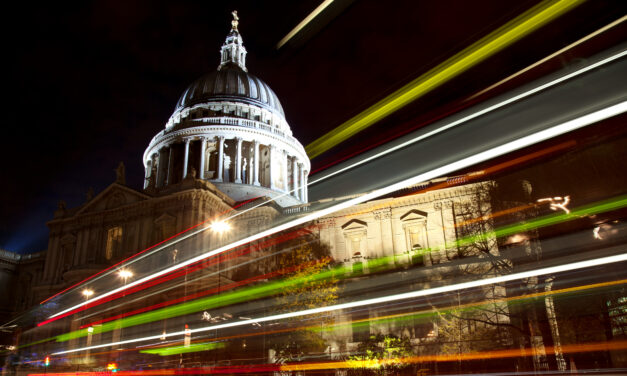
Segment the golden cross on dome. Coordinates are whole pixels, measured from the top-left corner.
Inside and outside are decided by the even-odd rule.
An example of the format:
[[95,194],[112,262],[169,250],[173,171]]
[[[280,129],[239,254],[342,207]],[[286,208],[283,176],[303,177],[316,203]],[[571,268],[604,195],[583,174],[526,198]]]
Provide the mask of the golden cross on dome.
[[233,30],[237,30],[239,21],[239,16],[238,18],[237,10],[233,10],[232,13],[233,19],[231,23],[232,24],[232,28]]

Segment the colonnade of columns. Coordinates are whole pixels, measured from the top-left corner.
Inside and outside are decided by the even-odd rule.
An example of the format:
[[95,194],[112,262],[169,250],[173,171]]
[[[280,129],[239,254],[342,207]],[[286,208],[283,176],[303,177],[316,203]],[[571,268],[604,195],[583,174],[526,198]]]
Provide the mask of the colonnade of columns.
[[[227,182],[267,187],[273,190],[287,192],[294,197],[303,202],[307,202],[307,174],[306,165],[286,150],[279,150],[275,145],[262,145],[257,140],[247,141],[240,137],[228,139],[223,136],[211,137],[213,138],[201,137],[184,138],[181,143],[171,144],[152,154],[146,165],[145,188],[152,186],[160,188],[179,180],[175,172],[173,147],[183,146],[182,157],[182,166],[180,179],[184,179],[188,176],[190,165],[199,167],[198,178],[205,179],[218,183]],[[200,155],[194,155],[194,160],[190,160],[190,144],[195,141],[200,141]],[[180,166],[180,151],[176,151],[178,158],[177,167]],[[235,151],[227,152],[228,147],[234,147]],[[209,172],[210,163],[215,170]],[[208,146],[212,148],[208,153]],[[213,175],[206,174],[213,171]]]

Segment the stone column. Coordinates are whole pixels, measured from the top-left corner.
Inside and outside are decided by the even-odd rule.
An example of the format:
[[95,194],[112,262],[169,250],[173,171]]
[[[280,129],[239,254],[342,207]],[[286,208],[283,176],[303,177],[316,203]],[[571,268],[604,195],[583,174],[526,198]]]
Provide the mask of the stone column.
[[289,193],[288,169],[288,154],[286,150],[283,150],[282,156],[283,184],[284,182],[283,190],[287,193]]
[[166,180],[165,185],[169,185],[171,183],[173,170],[172,165],[173,160],[172,155],[173,154],[172,145],[170,145],[168,149],[168,156]]
[[152,160],[148,160],[146,163],[145,177],[144,184],[144,189],[146,189],[147,188],[149,184],[150,176],[152,168]]
[[223,179],[223,174],[224,152],[224,143],[225,139],[222,135],[218,137],[219,145],[218,150],[217,171],[217,176],[215,180],[216,181],[221,182]]
[[235,139],[236,141],[235,167],[235,183],[242,183],[242,162],[241,151],[243,139],[239,137]]
[[308,202],[308,188],[307,184],[308,180],[308,172],[309,171],[305,170],[303,176],[304,174],[303,185],[303,200],[304,202]]
[[276,158],[275,153],[275,149],[276,149],[274,145],[268,145],[269,151],[269,179],[270,177],[269,188],[272,189],[276,189],[274,182],[275,168],[273,168],[273,164]]
[[258,141],[253,141],[254,149],[254,165],[252,169],[253,177],[253,184],[257,186],[261,185],[260,184],[259,179],[259,167],[260,169],[259,157],[260,153],[259,152],[259,146],[260,146]]
[[299,192],[300,200],[304,202],[305,198],[305,194],[304,192],[305,188],[305,184],[304,165],[301,163],[299,163]]
[[298,189],[298,168],[297,159],[294,157],[292,160],[292,170],[293,168],[292,175],[293,184],[292,191],[292,195],[297,198],[299,198]]
[[205,164],[205,156],[206,152],[207,140],[205,137],[202,137],[201,142],[201,147],[200,166],[200,170],[199,175],[200,179],[204,179],[205,177],[205,169],[206,171]]
[[187,176],[188,167],[189,151],[189,147],[191,139],[189,138],[185,138],[187,139],[184,139],[185,144],[184,151],[183,170],[182,179],[185,179]]

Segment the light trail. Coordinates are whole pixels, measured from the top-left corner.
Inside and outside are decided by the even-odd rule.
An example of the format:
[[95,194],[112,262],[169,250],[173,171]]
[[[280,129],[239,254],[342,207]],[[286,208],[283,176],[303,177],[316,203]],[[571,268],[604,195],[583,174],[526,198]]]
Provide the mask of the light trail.
[[[322,307],[255,318],[194,329],[190,329],[191,333],[196,333],[243,326],[304,316],[378,304],[427,296],[462,290],[538,276],[565,272],[627,261],[627,253],[550,267],[540,268],[535,270],[471,281],[433,288],[351,302]],[[156,335],[96,345],[66,350],[53,353],[52,355],[60,355],[99,348],[140,342],[162,338],[163,334]],[[179,331],[166,334],[165,337],[184,335],[189,331]]]
[[451,122],[433,130],[392,147],[386,149],[371,156],[355,162],[347,166],[308,182],[308,185],[312,185],[349,170],[415,143],[433,136],[494,111],[498,109],[545,90],[607,64],[623,57],[627,55],[627,51],[622,51],[592,64],[544,84],[538,86],[532,89],[473,113],[462,118]]
[[532,64],[500,81],[482,90],[466,99],[468,101],[481,95],[505,83],[546,62],[571,49],[609,30],[627,20],[627,16],[623,16],[617,20],[572,43],[561,49]]
[[[507,302],[517,302],[542,297],[568,294],[582,291],[615,286],[626,284],[627,280],[624,279],[615,281],[605,282],[541,292],[517,296],[487,300],[480,302],[450,306],[434,309],[404,313],[392,314],[342,322],[329,324],[329,326],[322,327],[318,324],[296,327],[277,329],[268,331],[241,333],[234,335],[212,338],[213,341],[222,341],[234,339],[239,339],[257,336],[286,333],[302,330],[323,331],[332,331],[344,326],[353,326],[365,323],[395,322],[432,316],[438,313],[460,310],[464,311],[468,310],[477,309],[484,306]],[[180,344],[184,341],[176,341],[166,345],[156,344],[147,348],[159,348],[176,344]],[[138,349],[126,349],[123,351],[135,351]],[[99,354],[105,354],[110,352],[103,352]],[[205,340],[198,340],[195,342],[200,342]]]
[[[413,356],[412,357],[359,360],[351,360],[335,362],[300,363],[281,365],[281,371],[287,371],[320,370],[342,368],[379,368],[388,365],[409,364],[427,362],[451,362],[486,359],[505,358],[531,357],[537,355],[538,350],[534,348],[520,348],[516,349],[496,350],[489,351],[445,354]],[[622,350],[627,349],[627,341],[600,342],[566,345],[561,345],[557,352],[572,353],[582,353],[600,351]],[[556,347],[552,346],[545,346],[545,352],[548,354],[556,354]]]
[[325,0],[307,16],[293,29],[283,38],[279,42],[275,48],[279,49],[284,45],[299,32],[316,17],[334,1],[332,0]]
[[558,136],[623,113],[627,110],[627,101],[625,101],[579,117],[549,128],[487,150],[446,165],[362,195],[338,204],[301,217],[218,248],[185,261],[178,264],[137,280],[93,298],[89,301],[83,302],[49,316],[49,318],[53,318],[95,301],[101,300],[107,297],[132,287],[212,256],[222,253],[231,249],[311,221],[338,211],[373,199],[396,191],[405,187],[423,182],[491,159]]
[[[469,173],[463,176],[463,185],[476,179],[485,178],[487,175],[496,173],[510,167],[562,150],[576,145],[575,141],[570,140],[562,143],[545,148],[541,150],[530,153],[489,167],[483,170]],[[415,195],[459,185],[459,183],[452,183],[448,181],[445,181],[408,194],[407,196]],[[356,212],[346,216],[348,218],[355,217],[384,207],[390,204],[384,201],[383,203],[369,207],[367,210]],[[476,221],[489,218],[477,218],[473,221]],[[509,212],[513,212],[513,209],[509,209]],[[506,214],[505,211],[499,215]],[[491,216],[496,216],[496,213]]]
[[545,0],[505,24],[489,34],[394,92],[359,114],[355,116],[311,143],[305,147],[308,156],[312,159],[389,115],[481,62],[582,3],[580,0]]
[[[303,280],[319,281],[331,278],[344,279],[352,272],[352,267],[340,267],[299,279],[287,280],[281,280],[215,297],[206,298],[168,308],[164,308],[113,322],[107,323],[95,329],[95,333],[101,333],[121,328],[147,323],[219,307],[248,301],[252,297],[256,299],[272,296],[278,291],[298,284]],[[529,231],[583,217],[627,207],[627,196],[620,196],[617,198],[577,208],[570,213],[556,213],[524,222],[503,227],[485,234],[471,235],[458,239],[455,243],[456,247],[470,245],[488,238],[499,238],[522,232]],[[377,259],[369,260],[368,265],[373,270],[381,271],[391,269],[390,261],[395,256],[388,256]],[[47,339],[59,342],[86,336],[87,332],[83,330],[78,330]],[[424,250],[428,253],[444,249],[443,245]],[[26,347],[32,344],[28,344],[20,347]]]
[[[135,310],[107,318],[101,319],[81,326],[80,329],[86,328],[90,326],[101,324],[115,320],[160,308],[166,307],[174,304],[184,302],[206,296],[230,290],[262,280],[273,278],[290,273],[304,265],[296,265],[288,268],[284,268],[276,271],[248,278],[241,281],[235,282],[222,286],[192,294],[168,301],[145,307],[140,308]],[[316,262],[309,262],[304,264],[313,264]]]
[[[314,370],[351,369],[360,368],[379,368],[386,365],[411,364],[426,362],[450,362],[489,359],[504,358],[532,357],[538,353],[536,348],[527,347],[523,348],[461,353],[425,355],[397,358],[388,358],[373,360],[355,360],[306,363],[268,364],[187,368],[156,369],[144,370],[117,371],[115,375],[124,376],[148,376],[171,375],[210,374],[280,372]],[[561,345],[559,352],[571,354],[593,352],[603,352],[627,349],[627,341],[622,340],[607,342],[597,342],[577,344]],[[45,373],[32,373],[27,376],[102,376],[104,372],[69,372],[59,373],[47,372]],[[556,347],[550,346],[545,346],[545,354],[556,354]]]
[[268,239],[259,244],[255,244],[246,248],[221,254],[215,258],[211,258],[207,260],[201,260],[194,264],[189,265],[185,268],[145,282],[122,292],[114,294],[99,302],[86,301],[90,303],[58,316],[50,318],[37,324],[37,326],[42,326],[73,314],[83,311],[128,295],[166,282],[179,277],[185,276],[189,274],[203,269],[209,266],[215,265],[250,253],[266,247],[272,246],[290,240],[301,237],[309,228],[304,228],[273,238]]

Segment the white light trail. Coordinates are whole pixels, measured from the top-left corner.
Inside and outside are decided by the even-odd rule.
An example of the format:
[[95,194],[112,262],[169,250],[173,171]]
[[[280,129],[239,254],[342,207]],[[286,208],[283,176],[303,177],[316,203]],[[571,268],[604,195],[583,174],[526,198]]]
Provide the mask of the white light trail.
[[466,99],[470,100],[520,75],[546,62],[571,49],[603,33],[627,20],[627,16],[623,16],[617,20],[578,40],[544,58],[492,85]]
[[279,42],[276,48],[279,49],[288,41],[301,30],[335,0],[325,0],[304,19],[293,29],[283,38]]
[[510,142],[418,175],[413,177],[362,195],[335,205],[285,223],[218,248],[137,280],[81,303],[49,316],[49,318],[53,318],[140,284],[202,260],[256,240],[263,238],[347,208],[399,190],[408,186],[420,183],[491,159],[552,138],[617,115],[627,111],[627,100],[615,105],[602,109]]
[[460,119],[453,121],[434,130],[433,130],[368,157],[355,162],[350,165],[316,179],[309,182],[307,186],[312,185],[368,162],[425,139],[479,117],[488,113],[525,98],[575,77],[597,68],[627,55],[627,51],[622,51],[618,53],[595,63],[539,86],[479,111],[473,113]]
[[[323,307],[256,318],[245,318],[245,320],[180,331],[166,334],[167,337],[177,336],[248,325],[259,325],[259,323],[315,314],[365,306],[444,293],[489,285],[527,278],[558,273],[627,261],[627,253],[622,254],[539,269],[502,276],[482,279],[450,285],[375,298]],[[162,334],[103,344],[56,352],[51,355],[59,355],[105,347],[158,339],[165,336]]]
[[[459,125],[490,112],[570,79],[594,69],[627,55],[627,51],[623,51],[545,84],[513,97],[494,105],[452,122],[432,131],[416,137],[352,164],[337,171],[330,173],[315,180],[308,182],[308,186],[319,182],[390,153],[407,146]],[[151,255],[172,244],[166,243],[155,248],[150,252],[144,254],[128,262],[127,265],[129,265]],[[176,242],[180,242],[206,230],[211,227],[202,227],[181,235]],[[268,200],[258,204],[248,209],[240,211],[222,221],[231,219],[263,205],[272,200]],[[226,250],[223,246],[220,251],[216,250],[212,252],[203,254],[196,257],[193,262],[209,257]],[[131,287],[155,277],[146,277],[126,286]],[[49,317],[52,318],[83,305],[82,304]],[[95,280],[106,277],[109,273],[97,277],[91,280],[92,284]],[[252,241],[259,238],[253,236],[245,239],[253,239],[247,241]],[[100,299],[105,296],[101,296],[91,300],[92,301]],[[176,269],[176,267],[168,269],[168,272]],[[278,197],[286,196],[288,192]],[[190,264],[180,265],[182,267]]]

